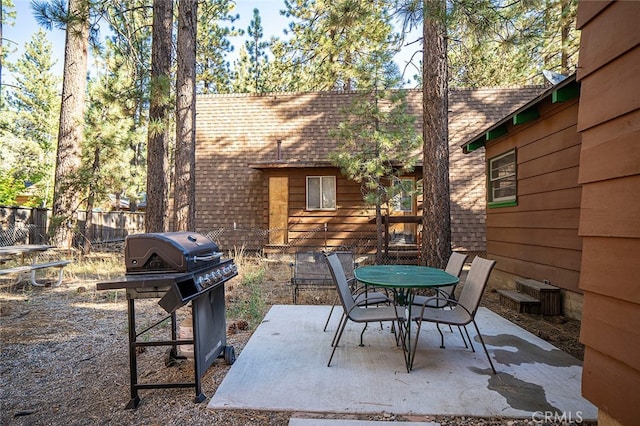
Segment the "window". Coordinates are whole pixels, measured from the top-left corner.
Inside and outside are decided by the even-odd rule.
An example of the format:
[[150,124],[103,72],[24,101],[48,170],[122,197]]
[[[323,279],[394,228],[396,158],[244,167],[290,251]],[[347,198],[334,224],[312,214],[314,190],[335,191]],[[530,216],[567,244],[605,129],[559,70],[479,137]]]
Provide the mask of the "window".
[[331,210],[336,209],[336,180],[335,176],[307,176],[307,210]]
[[400,212],[413,212],[413,200],[414,184],[413,179],[407,178],[402,179],[396,178],[394,181],[394,194],[392,205],[394,210]]
[[488,199],[490,204],[504,204],[513,205],[516,200],[517,189],[516,160],[516,152],[513,150],[489,160],[489,178]]

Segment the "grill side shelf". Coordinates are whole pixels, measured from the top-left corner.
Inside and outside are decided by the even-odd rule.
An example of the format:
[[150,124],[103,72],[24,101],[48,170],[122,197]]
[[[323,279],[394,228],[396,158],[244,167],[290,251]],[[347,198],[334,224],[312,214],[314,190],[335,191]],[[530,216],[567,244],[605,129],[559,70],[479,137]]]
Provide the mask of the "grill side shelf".
[[113,280],[97,283],[97,290],[133,289],[156,288],[165,288],[172,285],[177,281],[181,281],[192,276],[192,273],[180,273],[150,274],[128,275]]

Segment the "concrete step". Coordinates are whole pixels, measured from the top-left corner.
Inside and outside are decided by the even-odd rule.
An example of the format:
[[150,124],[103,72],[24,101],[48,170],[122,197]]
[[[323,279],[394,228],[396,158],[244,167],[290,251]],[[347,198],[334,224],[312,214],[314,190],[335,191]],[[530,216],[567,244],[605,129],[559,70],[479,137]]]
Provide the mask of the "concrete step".
[[505,306],[521,313],[539,314],[540,312],[541,304],[539,300],[525,293],[520,292],[516,290],[507,290],[499,289],[498,291],[501,306]]

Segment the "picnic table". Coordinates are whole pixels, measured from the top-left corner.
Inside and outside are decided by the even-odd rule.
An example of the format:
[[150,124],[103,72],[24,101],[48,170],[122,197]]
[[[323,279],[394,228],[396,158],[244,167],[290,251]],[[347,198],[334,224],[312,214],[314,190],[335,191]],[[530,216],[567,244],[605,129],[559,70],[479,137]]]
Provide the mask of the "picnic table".
[[57,281],[52,286],[57,286],[61,283],[63,275],[63,268],[72,262],[68,260],[59,260],[44,262],[38,262],[38,255],[56,247],[53,246],[33,244],[25,244],[21,245],[0,246],[0,264],[4,265],[8,263],[16,263],[19,265],[5,268],[0,268],[0,275],[18,274],[16,284],[21,281],[24,273],[30,273],[30,281],[33,286],[44,286],[45,284],[38,282],[36,278],[36,271],[52,268],[59,268]]

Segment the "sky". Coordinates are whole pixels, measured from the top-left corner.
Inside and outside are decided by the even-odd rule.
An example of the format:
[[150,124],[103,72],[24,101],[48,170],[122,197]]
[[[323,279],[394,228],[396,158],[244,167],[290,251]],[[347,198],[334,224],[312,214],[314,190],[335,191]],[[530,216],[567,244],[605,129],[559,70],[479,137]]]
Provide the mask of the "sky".
[[[287,27],[289,20],[278,12],[284,8],[284,0],[236,0],[236,6],[234,12],[240,15],[240,19],[234,23],[235,27],[246,30],[253,16],[253,8],[259,9],[266,40],[275,35],[283,38],[283,29]],[[17,15],[13,26],[3,25],[3,37],[9,40],[12,45],[17,48],[16,52],[9,57],[9,61],[14,61],[24,53],[24,43],[28,43],[39,28],[31,12],[29,0],[14,0],[15,8]],[[65,32],[57,29],[45,30],[46,36],[53,45],[54,52],[53,57],[57,62],[54,68],[56,74],[61,75],[64,61]],[[401,70],[417,47],[405,48],[395,59]],[[231,39],[236,55],[244,42],[243,38],[235,37]],[[11,84],[13,79],[9,72],[3,68],[3,84]],[[232,64],[235,56],[231,55],[229,59]],[[416,72],[410,71],[409,78]]]

